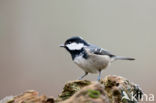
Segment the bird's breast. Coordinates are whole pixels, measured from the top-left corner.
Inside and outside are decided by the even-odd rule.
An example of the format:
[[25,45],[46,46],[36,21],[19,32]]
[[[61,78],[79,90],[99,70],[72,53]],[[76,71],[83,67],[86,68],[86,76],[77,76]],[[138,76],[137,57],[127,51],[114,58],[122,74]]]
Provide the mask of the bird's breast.
[[77,56],[74,58],[74,62],[81,68],[86,72],[92,73],[96,73],[97,71],[101,69],[101,70],[105,68],[109,65],[110,61],[110,57],[106,55],[88,55],[90,56],[86,59],[82,57],[84,56]]

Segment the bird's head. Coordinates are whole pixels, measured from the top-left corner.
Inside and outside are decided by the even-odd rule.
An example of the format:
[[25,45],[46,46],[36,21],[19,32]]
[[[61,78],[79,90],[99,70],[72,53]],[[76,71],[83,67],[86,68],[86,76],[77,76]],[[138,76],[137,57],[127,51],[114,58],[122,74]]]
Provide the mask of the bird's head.
[[60,47],[62,47],[66,48],[69,52],[74,51],[78,51],[85,47],[89,45],[87,42],[80,37],[76,36],[72,37],[66,40],[65,43],[60,45]]

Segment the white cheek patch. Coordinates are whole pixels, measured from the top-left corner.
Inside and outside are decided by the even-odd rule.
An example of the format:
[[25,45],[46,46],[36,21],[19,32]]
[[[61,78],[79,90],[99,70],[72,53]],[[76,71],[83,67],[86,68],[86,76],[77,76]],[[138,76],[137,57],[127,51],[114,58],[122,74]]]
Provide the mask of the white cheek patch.
[[81,50],[84,46],[84,44],[80,43],[72,43],[67,45],[66,46],[71,50]]

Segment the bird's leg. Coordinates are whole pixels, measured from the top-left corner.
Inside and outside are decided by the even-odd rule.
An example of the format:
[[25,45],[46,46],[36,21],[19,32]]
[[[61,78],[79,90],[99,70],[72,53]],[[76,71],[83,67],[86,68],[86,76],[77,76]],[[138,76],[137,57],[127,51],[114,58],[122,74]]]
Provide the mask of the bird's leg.
[[99,74],[97,80],[100,81],[101,77],[101,70],[99,70]]
[[88,75],[88,72],[84,72],[86,73],[78,79],[81,80],[87,75]]

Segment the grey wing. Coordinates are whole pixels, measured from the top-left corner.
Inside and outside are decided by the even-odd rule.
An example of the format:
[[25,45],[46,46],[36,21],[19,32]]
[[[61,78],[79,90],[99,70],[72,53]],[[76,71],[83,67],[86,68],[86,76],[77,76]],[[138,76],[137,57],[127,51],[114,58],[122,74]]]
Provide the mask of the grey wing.
[[91,53],[99,55],[107,55],[111,57],[112,57],[116,56],[114,55],[108,51],[107,51],[102,48],[100,48],[94,45],[90,45],[89,48]]

